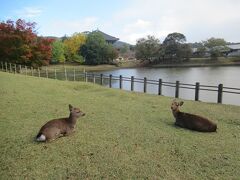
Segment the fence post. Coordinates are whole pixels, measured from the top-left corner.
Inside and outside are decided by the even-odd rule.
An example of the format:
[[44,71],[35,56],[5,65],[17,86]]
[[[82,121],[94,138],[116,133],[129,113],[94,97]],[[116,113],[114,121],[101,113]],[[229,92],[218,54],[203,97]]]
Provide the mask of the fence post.
[[31,74],[33,77],[33,67],[31,67]]
[[25,66],[25,74],[27,77],[27,66]]
[[74,73],[73,71],[74,75],[73,73],[74,78],[74,82],[76,80],[75,77],[75,66],[74,68]]
[[95,85],[95,80],[96,82],[95,78],[95,74],[93,72],[92,76],[93,74],[93,82]]
[[20,74],[22,74],[22,69],[20,64]]
[[158,90],[158,95],[162,95],[162,79],[159,79]]
[[1,66],[3,72],[4,66],[2,61],[1,60]]
[[119,88],[122,89],[122,75],[120,75],[119,78]]
[[65,66],[64,68],[65,80],[67,80],[67,71]]
[[199,101],[199,91],[200,83],[198,82],[196,82],[195,89],[195,101]]
[[84,73],[85,78],[85,82],[88,82],[87,72]]
[[55,79],[57,79],[57,75],[56,68],[54,69]]
[[148,78],[144,77],[144,93],[146,93],[147,89],[147,79]]
[[103,74],[100,74],[100,85],[103,85]]
[[14,67],[15,71],[14,69],[16,75],[17,70],[16,72],[16,70],[17,66],[16,68],[16,64],[14,64]]
[[112,88],[112,74],[110,74],[109,77],[109,87]]
[[5,64],[5,69],[7,73],[7,61]]
[[175,98],[179,98],[179,81],[176,81],[176,85],[175,94]]
[[10,73],[12,73],[12,66],[10,62]]
[[48,78],[48,70],[47,65],[45,71],[46,69],[46,78]]
[[218,102],[217,100],[218,103],[222,103],[223,91],[223,84],[219,84],[218,87]]
[[134,91],[134,76],[131,76],[131,91]]
[[38,77],[40,77],[41,76],[39,66],[38,69]]

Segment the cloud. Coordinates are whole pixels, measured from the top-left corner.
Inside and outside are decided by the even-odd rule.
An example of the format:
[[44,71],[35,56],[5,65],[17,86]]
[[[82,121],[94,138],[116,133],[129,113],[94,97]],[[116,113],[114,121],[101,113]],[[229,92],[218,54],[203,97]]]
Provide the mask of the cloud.
[[19,16],[21,18],[33,18],[41,15],[42,13],[42,9],[34,7],[26,7],[21,10],[16,11],[17,16]]
[[129,32],[141,30],[141,31],[143,30],[147,30],[145,29],[151,28],[152,25],[150,21],[146,21],[141,19],[137,19],[135,22],[128,24],[123,28],[123,32],[127,33]]
[[113,15],[113,22],[119,22],[118,28],[120,39],[132,43],[136,43],[136,38],[142,35],[144,36],[148,35],[148,33],[162,39],[169,33],[176,32],[180,32],[186,35],[188,41],[192,42],[204,40],[211,37],[220,37],[224,38],[228,41],[240,41],[240,24],[239,26],[240,19],[240,15],[239,11],[240,7],[240,1],[236,0],[160,0],[147,0],[147,4],[145,0],[131,0],[127,7],[120,10]]
[[74,20],[70,21],[64,20],[55,21],[50,23],[49,24],[46,28],[46,30],[44,27],[39,30],[42,32],[43,35],[55,34],[53,35],[57,36],[62,36],[66,34],[69,35],[71,35],[76,32],[90,31],[98,29],[97,28],[99,23],[98,22],[98,18],[94,17],[85,17],[85,18],[78,20]]
[[[65,34],[70,35],[75,32],[90,31],[97,29],[97,28],[113,36],[120,38],[121,41],[125,41],[132,44],[135,44],[137,39],[149,35],[153,35],[163,41],[166,36],[170,33],[175,32],[183,33],[186,37],[188,42],[198,42],[211,37],[216,37],[223,38],[227,41],[238,42],[240,41],[240,15],[239,11],[240,7],[240,0],[147,0],[132,0],[128,1],[123,1],[121,6],[113,12],[106,10],[106,14],[97,12],[79,12],[69,12],[68,16],[55,15],[50,17],[43,13],[41,9],[37,8],[25,8],[17,13],[29,17],[44,15],[45,18],[42,24],[45,24],[38,30],[44,35],[49,35],[62,36]],[[110,2],[108,6],[112,6]]]

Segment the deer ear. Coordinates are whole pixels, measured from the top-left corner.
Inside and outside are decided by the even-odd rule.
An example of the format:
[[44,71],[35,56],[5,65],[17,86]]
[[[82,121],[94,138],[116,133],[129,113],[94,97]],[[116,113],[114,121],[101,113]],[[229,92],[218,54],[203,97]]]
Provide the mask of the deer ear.
[[70,103],[69,106],[69,110],[72,111],[73,107]]
[[178,104],[181,106],[185,103],[182,101]]

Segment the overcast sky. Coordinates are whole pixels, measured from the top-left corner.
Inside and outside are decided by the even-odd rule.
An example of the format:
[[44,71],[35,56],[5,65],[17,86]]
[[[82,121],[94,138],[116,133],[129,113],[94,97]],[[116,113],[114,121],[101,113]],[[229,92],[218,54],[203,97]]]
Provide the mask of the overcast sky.
[[183,33],[186,37],[188,42],[199,42],[207,39],[211,37],[216,37],[223,38],[227,41],[232,42],[240,42],[240,0],[84,0],[29,0],[0,0],[1,11],[0,12],[0,20],[5,22],[8,18],[14,20],[21,18],[29,21],[33,21],[37,23],[37,31],[39,35],[50,36],[56,36],[60,37],[64,35],[71,35],[75,32],[90,31],[98,29],[113,36],[120,38],[121,40],[135,45],[137,39],[149,35],[153,35],[160,38],[162,42],[168,33],[177,32]]

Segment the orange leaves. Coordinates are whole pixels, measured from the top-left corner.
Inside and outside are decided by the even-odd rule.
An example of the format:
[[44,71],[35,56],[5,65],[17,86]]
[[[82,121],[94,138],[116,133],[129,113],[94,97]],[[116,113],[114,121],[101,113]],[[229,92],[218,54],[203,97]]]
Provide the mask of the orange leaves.
[[51,57],[51,45],[52,39],[47,39],[42,37],[38,37],[35,30],[36,23],[32,22],[27,22],[19,18],[16,22],[9,20],[5,22],[0,22],[0,57],[5,61],[23,64],[28,65],[36,64],[40,66],[46,62],[49,62]]

